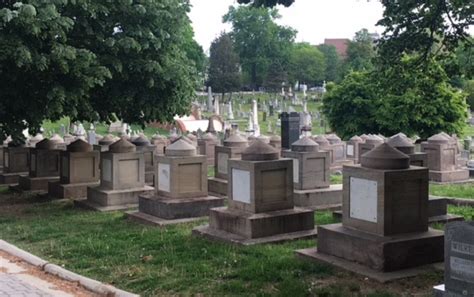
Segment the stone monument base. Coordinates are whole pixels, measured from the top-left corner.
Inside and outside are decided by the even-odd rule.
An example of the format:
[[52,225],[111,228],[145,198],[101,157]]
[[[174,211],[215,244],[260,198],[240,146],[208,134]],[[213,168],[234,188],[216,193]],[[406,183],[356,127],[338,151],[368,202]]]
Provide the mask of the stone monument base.
[[431,181],[443,183],[448,183],[452,182],[465,181],[469,180],[469,172],[466,168],[465,170],[445,171],[434,171],[430,170],[429,173],[429,180]]
[[27,172],[22,172],[18,173],[4,173],[0,174],[0,184],[3,185],[11,185],[18,184],[19,182],[20,176],[27,176],[30,174]]
[[309,209],[299,208],[254,214],[235,210],[230,210],[226,207],[211,209],[209,216],[209,226],[198,227],[193,230],[193,234],[203,236],[215,240],[244,245],[248,245],[273,242],[279,242],[304,238],[309,238],[316,237],[317,231],[314,227],[314,211]]
[[96,187],[100,185],[100,182],[90,183],[63,184],[58,181],[56,182],[50,182],[48,185],[48,193],[50,198],[55,199],[74,199],[72,200],[87,198],[87,187]]
[[47,192],[48,190],[48,186],[49,182],[54,182],[59,181],[59,177],[35,177],[35,178],[28,176],[20,176],[19,181],[19,189],[22,191],[34,191],[43,192],[41,191]]
[[318,252],[317,248],[312,248],[308,249],[297,250],[296,255],[305,261],[313,261],[317,263],[322,263],[327,264],[364,276],[382,283],[392,282],[399,279],[410,278],[422,274],[430,273],[434,271],[443,271],[443,264],[442,262],[411,268],[390,272],[382,272],[375,270],[354,262],[348,261],[344,259],[329,255],[320,253]]
[[127,215],[132,219],[154,225],[162,226],[187,222],[194,220],[198,220],[204,217],[208,216],[211,208],[220,207],[224,205],[224,199],[212,196],[192,198],[184,198],[176,199],[161,197],[154,195],[139,195],[139,211],[130,213]]
[[421,232],[406,234],[382,237],[345,227],[341,224],[333,224],[318,227],[318,253],[338,258],[345,261],[357,263],[376,271],[383,272],[391,272],[444,261],[444,232],[432,229],[425,232]]
[[293,197],[295,206],[303,207],[307,208],[320,210],[329,209],[340,208],[342,203],[342,193],[343,187],[341,183],[337,185],[332,185],[328,188],[324,188],[311,190],[294,190],[294,195]]
[[210,177],[212,178],[208,178],[208,191],[211,193],[221,196],[227,196],[228,185],[228,181],[226,180],[214,177]]
[[153,187],[145,186],[141,188],[134,188],[122,190],[111,190],[103,189],[99,186],[97,187],[87,187],[87,199],[81,200],[76,200],[75,204],[82,207],[103,212],[108,211],[125,210],[139,207],[138,206],[138,196],[147,192],[155,191]]
[[351,159],[347,159],[345,160],[335,161],[332,165],[331,163],[330,170],[331,174],[334,174],[338,172],[342,172],[344,164],[345,165],[353,165],[355,164],[355,160]]

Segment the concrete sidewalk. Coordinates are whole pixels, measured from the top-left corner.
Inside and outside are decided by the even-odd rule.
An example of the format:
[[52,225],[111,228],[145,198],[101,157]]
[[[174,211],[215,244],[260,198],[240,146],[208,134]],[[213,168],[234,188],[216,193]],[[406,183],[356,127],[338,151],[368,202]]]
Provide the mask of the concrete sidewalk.
[[0,296],[11,297],[79,297],[100,296],[86,290],[76,282],[69,282],[47,273],[19,259],[4,252],[0,251]]

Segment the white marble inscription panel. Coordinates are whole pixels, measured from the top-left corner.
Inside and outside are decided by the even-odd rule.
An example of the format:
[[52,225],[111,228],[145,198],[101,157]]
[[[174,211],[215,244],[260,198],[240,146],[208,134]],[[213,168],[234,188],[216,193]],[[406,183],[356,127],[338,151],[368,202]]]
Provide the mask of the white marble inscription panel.
[[352,218],[370,222],[377,223],[378,218],[377,211],[377,183],[376,181],[350,177],[350,217]]
[[250,204],[250,172],[242,170],[236,169],[232,169],[232,197],[234,201],[237,201]]
[[228,172],[228,163],[229,155],[225,153],[218,153],[218,172],[221,174],[227,174]]
[[354,157],[354,145],[347,145],[347,155],[352,157],[353,155]]
[[112,164],[111,160],[107,159],[103,159],[102,162],[102,177],[104,181],[108,182],[112,182]]
[[294,183],[298,183],[299,181],[299,160],[297,159],[293,159],[293,181]]
[[158,190],[166,192],[170,192],[170,165],[168,164],[159,163],[158,166],[158,175],[159,173],[158,180]]

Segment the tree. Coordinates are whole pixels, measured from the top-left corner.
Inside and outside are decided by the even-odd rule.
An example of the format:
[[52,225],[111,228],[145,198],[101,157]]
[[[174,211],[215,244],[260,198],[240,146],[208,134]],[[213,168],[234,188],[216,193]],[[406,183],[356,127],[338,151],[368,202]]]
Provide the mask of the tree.
[[202,46],[197,43],[194,39],[194,33],[191,24],[189,23],[185,32],[185,42],[184,49],[189,60],[193,62],[197,72],[200,84],[203,85],[205,76],[209,62],[207,57],[204,53]]
[[247,4],[251,3],[254,6],[259,7],[263,6],[268,7],[273,7],[279,4],[283,5],[287,7],[294,3],[295,0],[238,0],[238,3],[241,4]]
[[265,83],[264,85],[267,90],[271,92],[276,93],[280,91],[283,83],[287,82],[288,78],[288,75],[281,62],[277,60],[274,60],[270,65],[265,79]]
[[256,89],[264,84],[269,65],[277,59],[286,71],[293,41],[296,33],[293,29],[286,27],[277,25],[275,21],[279,16],[277,10],[262,8],[253,8],[245,6],[241,6],[237,8],[231,6],[229,11],[224,17],[224,22],[232,23],[232,32],[230,33],[235,45],[236,50],[239,55],[242,68],[245,77],[249,79],[248,83],[252,89]]
[[414,56],[405,56],[396,66],[383,71],[361,72],[354,72],[348,75],[339,85],[332,88],[324,99],[324,112],[332,128],[344,138],[348,138],[356,134],[371,133],[390,135],[402,132],[410,136],[418,135],[422,138],[426,138],[441,131],[461,134],[465,125],[466,113],[465,95],[452,87],[449,83],[449,79],[441,65],[433,59],[429,60],[429,67],[425,69],[414,67],[420,57]]
[[392,64],[399,61],[404,54],[419,54],[420,61],[428,60],[432,56],[445,53],[444,51],[451,52],[457,47],[460,41],[467,40],[469,36],[468,30],[474,23],[474,6],[472,1],[458,1],[450,0],[428,1],[403,1],[383,0],[381,1],[385,8],[383,18],[376,24],[385,27],[382,40],[380,42],[380,49],[383,53],[381,57],[384,64]]
[[326,65],[324,79],[329,82],[331,81],[335,82],[340,80],[341,73],[341,63],[340,58],[334,45],[330,45],[322,44],[317,47],[324,55],[325,65]]
[[374,47],[374,41],[366,28],[356,32],[354,39],[348,43],[347,53],[347,57],[345,63],[345,72],[354,71],[369,71],[373,69],[373,64],[372,60],[375,58],[376,54]]
[[235,53],[232,40],[228,34],[223,33],[211,43],[210,54],[209,79],[208,84],[215,92],[222,93],[222,97],[224,98],[225,93],[229,92],[238,91],[241,85],[241,75],[238,55]]
[[326,68],[324,56],[322,52],[317,48],[307,43],[299,43],[295,44],[291,54],[290,63],[290,81],[294,82],[298,81],[305,84],[314,85],[321,82],[325,79],[325,72]]
[[190,22],[186,14],[190,7],[186,0],[142,1],[92,1],[29,0],[20,2],[4,1],[0,5],[0,136],[12,135],[16,139],[22,138],[22,130],[28,127],[33,134],[39,129],[44,119],[56,120],[63,116],[70,116],[72,120],[112,120],[115,115],[127,122],[143,124],[150,120],[171,121],[174,115],[188,112],[189,102],[194,95],[196,68],[185,53],[186,33]]

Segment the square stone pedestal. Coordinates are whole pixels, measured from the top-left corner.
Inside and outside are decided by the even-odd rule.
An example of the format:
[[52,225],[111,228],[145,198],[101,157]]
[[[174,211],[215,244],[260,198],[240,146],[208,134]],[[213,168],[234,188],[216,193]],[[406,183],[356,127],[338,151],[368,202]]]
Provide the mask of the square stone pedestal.
[[59,181],[54,182],[48,182],[48,194],[51,199],[69,199],[76,200],[83,199],[87,197],[87,187],[96,187],[100,185],[100,182],[79,183],[63,184]]
[[0,174],[0,184],[5,185],[14,185],[19,183],[19,180],[21,176],[27,176],[30,174],[27,172],[21,172],[17,173],[4,173]]
[[47,192],[48,190],[48,184],[51,182],[56,182],[60,180],[59,176],[47,177],[36,177],[24,176],[20,176],[19,181],[19,185],[21,189],[21,190],[25,191],[40,192]]
[[218,196],[227,196],[228,185],[228,181],[227,180],[215,177],[210,177],[212,178],[208,178],[208,191],[212,194],[214,194]]
[[204,217],[208,216],[211,208],[224,206],[224,199],[212,196],[199,197],[193,198],[180,198],[172,199],[163,197],[159,197],[155,195],[141,195],[139,198],[139,212],[130,212],[126,214],[130,219],[144,223],[157,226],[163,226],[182,223],[190,222],[202,219]]
[[343,187],[341,183],[337,185],[332,185],[328,188],[315,189],[311,190],[294,190],[294,194],[293,198],[295,206],[303,207],[318,210],[340,208],[342,203],[342,199]]
[[345,227],[341,224],[318,226],[318,249],[298,250],[297,254],[305,258],[332,264],[344,269],[368,276],[382,282],[412,276],[425,270],[421,269],[403,271],[416,267],[420,267],[434,263],[442,262],[444,258],[444,232],[432,229],[425,232],[419,232],[389,236],[379,236]]
[[209,225],[198,227],[193,230],[193,234],[214,240],[241,245],[249,245],[280,242],[301,239],[313,238],[317,236],[317,232],[314,226],[314,211],[309,209],[299,208],[252,214],[250,212],[231,210],[225,207],[211,209],[209,216]]
[[102,212],[132,209],[138,207],[138,196],[145,193],[154,191],[154,187],[146,186],[139,188],[134,188],[118,190],[104,189],[100,187],[87,187],[87,199],[83,200],[76,200],[75,204],[81,207]]
[[430,170],[429,173],[429,177],[430,181],[432,181],[440,183],[447,183],[464,181],[468,181],[469,179],[469,171],[466,169],[458,169],[460,170],[446,171],[438,171]]

